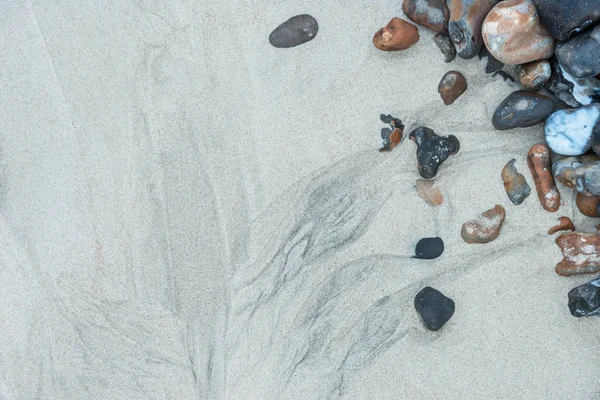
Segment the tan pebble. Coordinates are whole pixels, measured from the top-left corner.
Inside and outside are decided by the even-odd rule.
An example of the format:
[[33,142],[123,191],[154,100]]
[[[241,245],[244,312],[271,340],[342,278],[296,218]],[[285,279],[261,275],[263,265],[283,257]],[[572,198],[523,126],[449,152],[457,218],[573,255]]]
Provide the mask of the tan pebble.
[[444,199],[443,195],[437,186],[434,181],[422,179],[418,179],[416,182],[416,188],[419,196],[428,204],[433,207],[441,205]]
[[501,205],[496,205],[494,208],[484,212],[476,219],[467,222],[462,226],[461,235],[464,241],[468,243],[477,243],[481,244],[490,242],[496,239],[498,236],[506,215],[505,210]]

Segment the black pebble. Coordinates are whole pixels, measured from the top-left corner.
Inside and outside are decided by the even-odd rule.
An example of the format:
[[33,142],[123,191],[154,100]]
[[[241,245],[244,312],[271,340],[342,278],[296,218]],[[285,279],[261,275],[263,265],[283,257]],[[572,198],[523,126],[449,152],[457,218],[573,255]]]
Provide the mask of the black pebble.
[[593,77],[600,73],[600,25],[597,26],[565,42],[559,42],[556,47],[556,57],[563,68],[571,75],[576,78],[586,78]]
[[306,14],[302,14],[291,18],[277,27],[269,36],[269,41],[275,48],[287,48],[294,47],[309,41],[316,37],[318,30],[318,24],[315,18]]
[[600,314],[600,277],[587,283],[574,288],[568,294],[568,306],[570,311],[573,316],[577,317],[597,315]]
[[437,136],[432,129],[425,127],[420,127],[410,132],[409,139],[414,140],[418,147],[417,152],[418,169],[420,176],[426,179],[432,179],[437,173],[439,167],[449,156],[457,153],[460,148],[459,140],[453,135],[446,137]]
[[438,331],[453,316],[455,309],[455,304],[453,300],[443,295],[442,293],[435,289],[430,287],[424,287],[416,296],[414,302],[415,308],[421,317],[424,325],[428,329],[432,331]]
[[422,238],[417,244],[415,250],[415,254],[414,258],[423,259],[434,259],[438,257],[443,253],[444,249],[444,243],[442,239],[438,237],[431,238]]
[[600,19],[600,0],[533,0],[540,17],[540,22],[549,32],[554,37],[559,40],[565,40],[572,36],[577,34],[593,24],[596,21]]
[[545,120],[555,109],[555,105],[553,100],[546,96],[523,90],[518,90],[508,95],[498,106],[493,115],[492,122],[493,126],[499,130],[505,130],[520,127],[527,127],[535,125]]
[[449,36],[442,34],[436,34],[433,38],[437,46],[443,54],[445,59],[445,62],[448,63],[454,60],[456,56],[456,50],[452,41]]

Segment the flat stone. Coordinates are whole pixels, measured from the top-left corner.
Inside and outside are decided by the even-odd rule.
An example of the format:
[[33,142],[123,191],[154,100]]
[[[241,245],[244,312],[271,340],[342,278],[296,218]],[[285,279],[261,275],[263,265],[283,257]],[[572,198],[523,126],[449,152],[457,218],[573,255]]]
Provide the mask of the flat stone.
[[497,205],[495,207],[482,213],[478,218],[467,222],[462,226],[461,235],[464,241],[468,243],[475,243],[482,244],[490,242],[496,239],[498,236],[506,215],[504,207]]
[[318,32],[318,24],[315,18],[307,14],[303,14],[292,17],[273,30],[269,37],[269,41],[275,48],[287,48],[294,47],[307,42],[315,38]]
[[425,327],[432,331],[437,331],[440,329],[450,320],[454,313],[455,309],[455,305],[454,301],[437,290],[428,286],[419,291],[414,300],[414,305],[416,310],[420,316]]
[[559,275],[566,276],[581,274],[594,273],[600,271],[600,233],[570,232],[562,234],[556,238],[555,242],[559,247],[563,255],[563,259],[556,265],[556,271]]
[[544,121],[547,117],[551,115],[555,108],[554,101],[549,97],[523,90],[519,90],[510,94],[500,103],[495,111],[492,119],[492,123],[495,128],[499,130],[506,130],[521,127],[527,127],[532,126]]
[[574,288],[568,294],[568,307],[572,315],[576,317],[592,316],[600,314],[600,277],[589,282]]

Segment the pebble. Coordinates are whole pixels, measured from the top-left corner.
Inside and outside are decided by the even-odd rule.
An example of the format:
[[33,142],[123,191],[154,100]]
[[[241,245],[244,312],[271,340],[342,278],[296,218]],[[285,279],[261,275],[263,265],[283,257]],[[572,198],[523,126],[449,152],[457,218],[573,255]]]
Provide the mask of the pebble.
[[437,186],[433,180],[418,179],[416,182],[416,187],[418,195],[428,204],[433,207],[436,207],[442,204],[444,199],[443,195],[440,190]]
[[399,18],[395,17],[384,27],[379,30],[373,37],[373,43],[378,50],[389,51],[403,50],[407,49],[413,45],[419,40],[419,36],[417,27]]
[[568,74],[576,78],[586,78],[593,77],[600,73],[600,25],[564,42],[559,42],[556,47],[556,56],[560,64]]
[[592,149],[596,155],[600,157],[600,130],[595,130],[592,136]]
[[485,46],[483,46],[478,54],[478,58],[481,59],[485,57],[487,60],[485,71],[487,73],[493,73],[501,70],[505,65],[505,64],[494,57],[488,50]]
[[576,78],[571,76],[563,69],[558,62],[554,62],[551,66],[551,76],[545,86],[547,90],[558,98],[562,102],[570,107],[578,107],[589,104],[596,101],[600,101],[600,80],[596,78]]
[[420,316],[425,327],[432,331],[436,331],[440,329],[450,320],[454,313],[455,309],[455,305],[454,301],[437,290],[428,286],[419,291],[414,300],[414,305],[416,310]]
[[454,43],[458,54],[461,58],[468,59],[472,58],[478,54],[483,44],[483,40],[481,32],[481,26],[487,14],[499,0],[447,0],[450,16],[448,25],[449,35]]
[[538,197],[543,208],[550,212],[555,212],[559,210],[561,197],[559,192],[556,187],[554,179],[551,172],[550,159],[550,153],[546,145],[542,144],[536,144],[530,148],[527,158],[528,164],[530,170],[535,184]]
[[551,76],[551,66],[549,62],[545,60],[538,60],[526,64],[518,65],[516,68],[516,72],[520,83],[527,89],[536,92],[544,86]]
[[444,56],[444,62],[448,63],[454,60],[456,56],[456,50],[449,36],[442,34],[436,34],[433,38],[437,46],[440,50]]
[[600,161],[596,161],[579,166],[574,170],[573,175],[575,182],[575,188],[580,193],[587,196],[600,196]]
[[504,0],[493,7],[484,20],[482,27],[482,34],[484,42],[491,54],[503,63],[511,65],[526,63],[551,57],[554,52],[554,40],[540,22],[538,13],[532,0]]
[[446,4],[446,0],[404,0],[402,8],[405,15],[411,20],[416,23],[439,33],[448,33],[448,27],[449,11]]
[[575,227],[571,219],[565,216],[563,216],[558,218],[559,223],[552,227],[548,230],[548,234],[551,235],[557,232],[562,231],[575,231]]
[[521,127],[527,127],[535,125],[545,120],[555,109],[554,101],[548,97],[543,95],[523,90],[518,90],[508,95],[498,106],[493,114],[492,123],[494,127],[499,130],[506,130]]
[[442,239],[438,237],[432,237],[430,238],[424,238],[420,239],[416,246],[414,258],[421,259],[434,259],[440,257],[444,250],[444,243]]
[[572,188],[575,186],[575,178],[574,173],[575,169],[582,164],[579,157],[568,157],[555,161],[552,165],[552,173],[555,179],[557,180],[567,187]]
[[564,233],[557,237],[555,241],[561,250],[563,258],[556,266],[556,271],[559,275],[568,276],[579,274],[594,273],[600,271],[600,233],[568,232],[570,233]]
[[568,293],[568,307],[572,315],[576,317],[592,316],[600,314],[600,278],[597,278],[589,282],[574,288]]
[[525,179],[524,175],[518,172],[514,164],[516,160],[512,159],[506,164],[502,170],[501,175],[504,185],[505,190],[511,202],[516,205],[520,205],[530,194],[531,190]]
[[581,107],[577,109],[567,109],[559,110],[555,112],[547,118],[544,128],[546,140],[549,147],[556,153],[564,155],[580,155],[588,151],[592,145],[592,133],[596,130],[600,130],[600,103],[594,103],[587,106]]
[[465,78],[463,74],[457,71],[448,71],[442,78],[440,82],[438,87],[438,91],[442,99],[446,105],[450,105],[467,90],[467,83]]
[[402,141],[404,130],[404,126],[401,120],[393,117],[390,115],[381,114],[380,119],[381,121],[390,125],[392,129],[384,128],[381,130],[381,134],[383,146],[379,151],[384,152],[390,151],[398,145]]
[[496,205],[495,207],[483,213],[476,219],[467,222],[462,226],[461,235],[464,241],[468,243],[477,243],[481,244],[491,242],[497,238],[505,218],[505,209],[500,205]]
[[451,155],[456,154],[460,148],[459,140],[453,135],[446,137],[437,136],[432,129],[425,127],[419,127],[410,133],[409,138],[417,144],[417,152],[418,170],[421,177],[427,179],[432,179],[436,175],[440,165]]
[[553,37],[559,40],[566,40],[572,35],[577,34],[593,24],[596,20],[600,19],[600,0],[533,0],[540,15],[541,22]]
[[589,217],[596,218],[600,216],[600,197],[595,197],[584,195],[580,193],[577,193],[576,200],[576,205],[579,211],[584,215]]
[[307,14],[303,14],[292,17],[273,30],[269,37],[269,41],[275,48],[287,48],[294,47],[309,41],[316,37],[318,30],[318,24],[315,18]]

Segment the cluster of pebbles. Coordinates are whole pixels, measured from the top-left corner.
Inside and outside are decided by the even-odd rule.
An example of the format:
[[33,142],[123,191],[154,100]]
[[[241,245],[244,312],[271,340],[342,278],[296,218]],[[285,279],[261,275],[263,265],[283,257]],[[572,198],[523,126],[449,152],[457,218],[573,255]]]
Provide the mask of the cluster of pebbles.
[[[524,157],[530,170],[541,206],[548,212],[558,212],[561,201],[556,181],[577,191],[576,205],[580,212],[589,217],[600,217],[600,0],[404,0],[402,9],[406,17],[416,24],[436,32],[433,39],[447,64],[458,56],[465,59],[487,57],[486,73],[500,74],[504,79],[517,80],[524,88],[510,94],[499,104],[492,117],[492,125],[498,130],[509,130],[544,123],[545,143],[535,144]],[[445,198],[433,180],[443,163],[461,150],[459,140],[453,135],[443,136],[422,125],[406,135],[417,145],[417,169],[421,178],[416,183],[417,194],[433,207],[441,205]],[[547,234],[562,233],[555,239],[564,256],[556,267],[556,273],[563,275],[600,272],[600,232],[577,232],[571,219],[563,215]],[[425,287],[415,296],[415,307],[427,329],[438,330],[452,317],[455,307],[454,301],[433,288]],[[419,28],[412,23],[396,17],[374,34],[373,45],[381,51],[399,51],[408,49],[420,40]],[[490,243],[498,237],[507,213],[503,206],[497,205],[462,225],[461,236],[466,243]],[[274,30],[269,39],[272,45],[279,48],[293,47],[312,40],[318,33],[318,22],[310,15],[299,15],[289,19]],[[600,315],[600,278],[569,291],[569,309],[574,316]],[[523,175],[515,166],[516,159],[510,159],[500,173],[509,200],[516,206],[523,203],[532,192]],[[451,105],[468,89],[467,80],[461,72],[450,70],[441,79],[437,89],[444,104]],[[382,114],[380,120],[391,127],[381,130],[383,145],[380,152],[391,151],[403,142],[405,126],[399,118]],[[421,239],[416,246],[415,258],[434,259],[442,255],[444,248],[443,239],[436,237]]]

